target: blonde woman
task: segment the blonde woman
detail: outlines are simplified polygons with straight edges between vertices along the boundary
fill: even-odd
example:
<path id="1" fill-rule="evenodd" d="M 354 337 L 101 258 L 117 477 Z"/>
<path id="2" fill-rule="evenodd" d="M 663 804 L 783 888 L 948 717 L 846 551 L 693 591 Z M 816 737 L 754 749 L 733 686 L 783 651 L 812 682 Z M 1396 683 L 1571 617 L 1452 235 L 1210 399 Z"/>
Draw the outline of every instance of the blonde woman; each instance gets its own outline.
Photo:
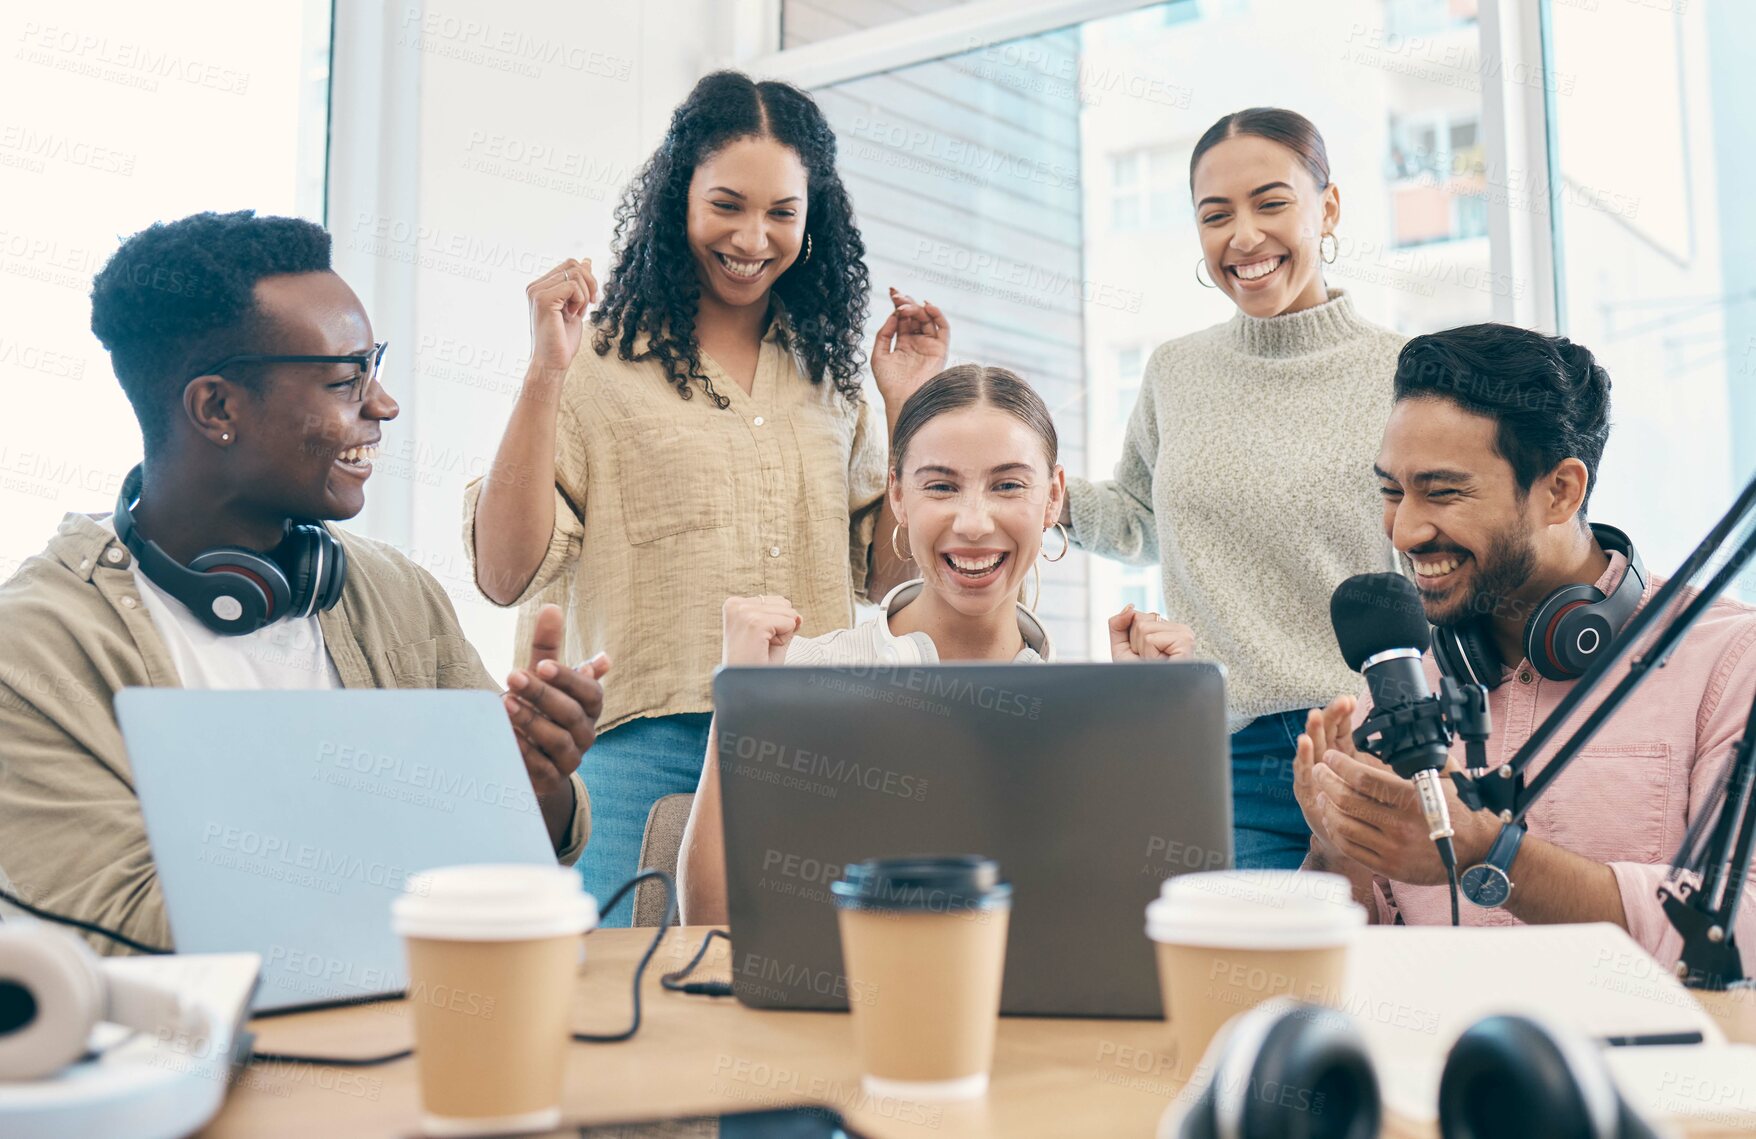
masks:
<path id="1" fill-rule="evenodd" d="M 941 661 L 1042 662 L 1053 659 L 1053 646 L 1033 612 L 1018 601 L 1059 514 L 1066 486 L 1053 420 L 1039 395 L 1019 377 L 1001 368 L 961 365 L 935 376 L 905 404 L 893 435 L 887 494 L 896 517 L 897 548 L 911 557 L 921 576 L 891 590 L 873 620 L 821 636 L 801 636 L 802 617 L 784 596 L 733 597 L 724 604 L 724 660 L 731 665 L 933 664 Z M 710 744 L 679 857 L 679 884 L 686 924 L 716 924 L 725 922 L 725 865 L 717 757 Z M 1161 661 L 1190 656 L 1194 637 L 1189 628 L 1128 608 L 1109 620 L 1113 660 Z"/>

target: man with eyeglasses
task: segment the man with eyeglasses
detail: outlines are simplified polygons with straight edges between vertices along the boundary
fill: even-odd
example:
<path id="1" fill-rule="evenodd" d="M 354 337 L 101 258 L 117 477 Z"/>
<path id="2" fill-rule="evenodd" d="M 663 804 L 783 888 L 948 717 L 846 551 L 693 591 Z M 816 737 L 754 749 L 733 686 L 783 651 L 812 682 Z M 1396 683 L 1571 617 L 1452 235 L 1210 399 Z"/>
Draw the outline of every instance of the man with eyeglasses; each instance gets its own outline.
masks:
<path id="1" fill-rule="evenodd" d="M 359 514 L 384 426 L 399 409 L 377 378 L 386 345 L 375 342 L 361 301 L 330 266 L 330 236 L 311 222 L 243 213 L 197 215 L 152 227 L 127 239 L 94 281 L 92 322 L 143 430 L 145 461 L 127 477 L 116 515 L 67 514 L 47 548 L 0 586 L 0 866 L 26 902 L 157 945 L 169 945 L 169 930 L 111 699 L 122 687 L 279 688 L 498 688 L 463 635 L 448 597 L 432 577 L 390 546 L 327 526 Z M 560 662 L 561 611 L 552 605 L 537 619 L 529 667 L 513 670 L 503 699 L 558 860 L 571 866 L 590 835 L 589 799 L 576 769 L 594 737 L 608 661 L 602 654 L 575 668 Z"/>

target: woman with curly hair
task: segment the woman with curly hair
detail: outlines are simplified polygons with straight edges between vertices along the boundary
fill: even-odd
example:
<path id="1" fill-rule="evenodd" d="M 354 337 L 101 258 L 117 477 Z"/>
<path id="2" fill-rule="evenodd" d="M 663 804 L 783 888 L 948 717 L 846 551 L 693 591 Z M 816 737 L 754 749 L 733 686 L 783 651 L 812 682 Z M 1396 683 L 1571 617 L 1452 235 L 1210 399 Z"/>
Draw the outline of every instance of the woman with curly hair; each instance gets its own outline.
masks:
<path id="1" fill-rule="evenodd" d="M 720 657 L 720 605 L 730 595 L 776 594 L 795 599 L 808 636 L 851 625 L 855 597 L 879 597 L 909 573 L 882 537 L 895 526 L 884 498 L 886 423 L 862 393 L 860 343 L 870 284 L 849 197 L 835 169 L 835 135 L 810 96 L 788 85 L 724 71 L 705 77 L 673 115 L 665 139 L 630 185 L 616 215 L 613 264 L 600 307 L 590 260 L 568 260 L 528 286 L 533 355 L 492 469 L 466 491 L 464 539 L 482 593 L 499 606 L 521 605 L 520 635 L 541 602 L 557 601 L 568 616 L 560 652 L 570 660 L 602 645 L 616 663 L 583 776 L 593 795 L 594 833 L 580 866 L 587 888 L 602 899 L 635 872 L 647 811 L 661 795 L 694 790 L 706 748 L 711 709 L 710 676 Z M 891 290 L 893 308 L 872 349 L 873 376 L 891 418 L 913 391 L 942 368 L 950 330 L 941 311 Z M 592 325 L 591 351 L 580 352 L 587 322 Z"/>

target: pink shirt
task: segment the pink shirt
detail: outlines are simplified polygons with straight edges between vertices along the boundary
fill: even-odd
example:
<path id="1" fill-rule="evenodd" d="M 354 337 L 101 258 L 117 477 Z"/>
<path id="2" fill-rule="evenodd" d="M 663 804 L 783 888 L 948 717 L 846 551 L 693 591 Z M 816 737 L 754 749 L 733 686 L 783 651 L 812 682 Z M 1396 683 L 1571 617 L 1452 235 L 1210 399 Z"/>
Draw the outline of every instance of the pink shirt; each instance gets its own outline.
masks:
<path id="1" fill-rule="evenodd" d="M 1681 956 L 1681 939 L 1664 915 L 1657 893 L 1689 823 L 1705 805 L 1743 732 L 1756 684 L 1756 607 L 1722 598 L 1686 633 L 1665 665 L 1651 674 L 1528 811 L 1529 835 L 1609 866 L 1616 877 L 1631 935 L 1668 968 Z M 1523 660 L 1488 697 L 1493 729 L 1486 753 L 1490 768 L 1510 760 L 1577 682 L 1547 680 Z M 1397 909 L 1408 924 L 1449 924 L 1448 887 L 1393 884 L 1380 877 L 1377 921 L 1390 922 Z M 1735 937 L 1746 955 L 1746 970 L 1756 970 L 1756 873 L 1746 878 Z M 1507 910 L 1477 908 L 1464 900 L 1460 920 L 1470 927 L 1519 924 Z M 1596 584 L 1607 593 L 1625 572 L 1626 558 L 1612 552 L 1610 566 Z M 1544 767 L 1569 732 L 1563 729 L 1526 772 L 1527 785 Z M 1642 605 L 1650 601 L 1662 582 L 1649 579 Z M 1438 670 L 1430 654 L 1426 659 L 1430 682 L 1437 686 Z M 1451 753 L 1460 767 L 1464 762 L 1464 745 L 1459 740 Z M 1573 727 L 1597 705 L 1594 698 L 1574 718 Z M 1599 694 L 1627 672 L 1624 665 Z"/>

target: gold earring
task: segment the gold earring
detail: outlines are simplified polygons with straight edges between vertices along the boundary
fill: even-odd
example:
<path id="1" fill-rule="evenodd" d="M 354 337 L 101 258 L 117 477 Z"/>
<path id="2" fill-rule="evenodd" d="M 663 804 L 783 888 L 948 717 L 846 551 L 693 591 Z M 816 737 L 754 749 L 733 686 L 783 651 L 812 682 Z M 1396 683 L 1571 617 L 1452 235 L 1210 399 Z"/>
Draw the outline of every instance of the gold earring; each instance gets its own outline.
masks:
<path id="1" fill-rule="evenodd" d="M 1040 599 L 1041 585 L 1040 564 L 1033 562 L 1032 566 L 1033 580 L 1033 591 L 1031 603 L 1027 607 L 1034 616 Z"/>
<path id="2" fill-rule="evenodd" d="M 810 234 L 807 234 L 805 240 L 805 255 L 803 263 L 809 263 L 812 253 L 812 238 Z"/>
<path id="3" fill-rule="evenodd" d="M 1217 288 L 1217 285 L 1203 277 L 1202 271 L 1205 264 L 1205 258 L 1198 258 L 1195 269 L 1195 275 L 1198 283 L 1207 288 Z"/>
<path id="4" fill-rule="evenodd" d="M 1059 531 L 1063 539 L 1064 545 L 1059 555 L 1051 558 L 1046 556 L 1046 552 L 1041 552 L 1043 559 L 1051 563 L 1057 563 L 1065 558 L 1070 548 L 1070 537 L 1064 525 L 1057 521 L 1052 528 Z M 1045 529 L 1045 535 L 1049 531 Z"/>
<path id="5" fill-rule="evenodd" d="M 1324 263 L 1333 265 L 1338 254 L 1339 242 L 1333 233 L 1325 233 L 1320 237 L 1319 246 L 1320 256 Z M 1327 248 L 1323 244 L 1326 239 L 1331 243 Z"/>
<path id="6" fill-rule="evenodd" d="M 900 523 L 893 527 L 893 531 L 891 537 L 891 544 L 893 553 L 898 560 L 903 561 L 913 561 L 912 554 L 912 550 L 906 554 L 898 548 L 898 537 L 901 527 Z"/>

